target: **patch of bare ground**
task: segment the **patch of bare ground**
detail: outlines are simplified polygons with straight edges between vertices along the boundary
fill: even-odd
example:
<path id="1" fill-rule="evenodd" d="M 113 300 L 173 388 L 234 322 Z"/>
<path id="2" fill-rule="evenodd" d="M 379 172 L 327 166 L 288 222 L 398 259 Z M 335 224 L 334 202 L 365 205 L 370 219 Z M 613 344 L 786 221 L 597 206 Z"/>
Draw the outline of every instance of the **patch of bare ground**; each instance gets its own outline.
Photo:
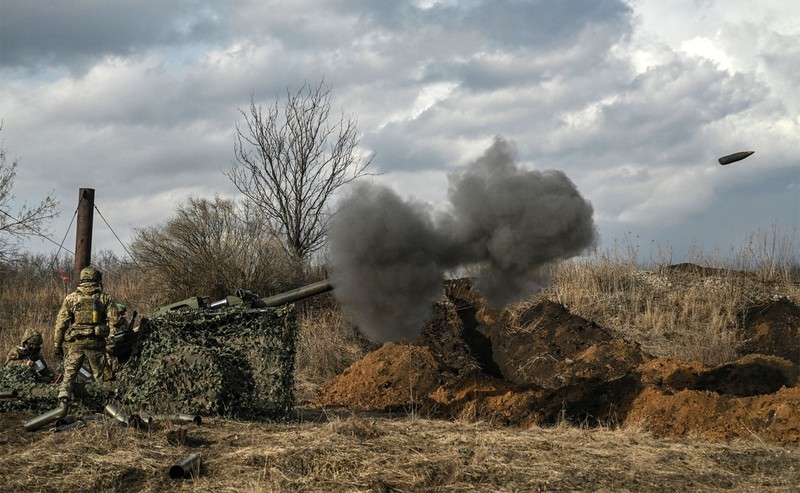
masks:
<path id="1" fill-rule="evenodd" d="M 265 491 L 350 492 L 665 491 L 793 491 L 800 480 L 800 450 L 796 447 L 770 445 L 756 439 L 723 442 L 698 439 L 660 439 L 638 429 L 616 430 L 562 426 L 521 428 L 492 426 L 487 423 L 426 419 L 411 415 L 396 416 L 306 411 L 305 419 L 291 423 L 248 423 L 209 418 L 200 426 L 166 425 L 147 430 L 122 427 L 97 420 L 78 430 L 56 433 L 23 431 L 24 415 L 3 415 L 0 445 L 0 482 L 6 491 Z M 199 476 L 188 479 L 170 479 L 169 466 L 194 452 L 203 457 Z"/>

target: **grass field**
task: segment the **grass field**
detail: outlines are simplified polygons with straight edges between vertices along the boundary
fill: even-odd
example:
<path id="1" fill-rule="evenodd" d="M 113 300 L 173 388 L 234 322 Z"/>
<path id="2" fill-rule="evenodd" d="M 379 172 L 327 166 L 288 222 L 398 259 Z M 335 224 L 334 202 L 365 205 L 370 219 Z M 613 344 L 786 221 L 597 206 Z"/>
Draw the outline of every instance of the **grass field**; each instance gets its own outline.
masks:
<path id="1" fill-rule="evenodd" d="M 58 433 L 24 431 L 22 426 L 31 415 L 0 415 L 0 483 L 5 491 L 353 491 L 376 492 L 611 491 L 796 491 L 800 480 L 800 450 L 797 446 L 767 444 L 755 434 L 747 439 L 724 442 L 688 437 L 664 440 L 637 428 L 615 429 L 602 426 L 500 427 L 481 422 L 434 420 L 409 412 L 387 415 L 338 410 L 312 410 L 301 407 L 287 423 L 255 423 L 206 418 L 201 426 L 159 423 L 148 429 L 127 428 L 100 421 L 89 421 L 84 428 Z M 705 268 L 720 269 L 702 279 L 667 265 L 640 266 L 623 252 L 611 252 L 554 266 L 552 285 L 535 297 L 511 307 L 509 317 L 543 297 L 561 303 L 572 312 L 612 330 L 616 336 L 637 342 L 652 355 L 678 357 L 714 365 L 732 360 L 739 344 L 743 308 L 780 296 L 800 304 L 796 245 L 792 242 L 766 243 L 757 250 L 751 248 L 727 263 L 707 258 L 697 259 Z M 303 308 L 296 374 L 299 401 L 314 395 L 315 389 L 362 357 L 369 349 L 334 305 Z M 3 318 L 0 345 L 12 348 L 28 325 L 40 328 L 45 336 L 45 355 L 51 358 L 52 324 L 65 289 L 44 270 L 33 265 L 7 272 L 0 286 L 0 313 Z M 146 315 L 157 303 L 151 293 L 143 292 L 135 271 L 106 271 L 107 289 Z M 200 453 L 203 463 L 199 476 L 188 479 L 170 479 L 169 467 L 190 453 Z"/>
<path id="2" fill-rule="evenodd" d="M 208 418 L 199 426 L 161 425 L 152 430 L 131 429 L 94 421 L 82 429 L 62 433 L 24 432 L 20 418 L 4 416 L 3 437 L 0 441 L 0 481 L 6 491 L 186 491 L 427 492 L 618 491 L 795 491 L 800 478 L 800 449 L 763 444 L 757 439 L 731 442 L 656 439 L 638 430 L 584 429 L 566 426 L 522 429 L 491 427 L 486 424 L 429 420 L 411 415 L 387 416 L 307 414 L 304 421 L 285 424 L 243 423 Z M 169 467 L 191 453 L 199 453 L 203 462 L 198 478 L 170 479 Z"/>

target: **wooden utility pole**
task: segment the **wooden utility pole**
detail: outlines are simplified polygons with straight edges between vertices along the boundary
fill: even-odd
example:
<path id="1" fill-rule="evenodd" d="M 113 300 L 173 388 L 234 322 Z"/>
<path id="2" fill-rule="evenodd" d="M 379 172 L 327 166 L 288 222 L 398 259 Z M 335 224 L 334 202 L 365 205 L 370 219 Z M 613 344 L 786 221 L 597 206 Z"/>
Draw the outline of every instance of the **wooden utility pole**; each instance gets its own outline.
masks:
<path id="1" fill-rule="evenodd" d="M 93 220 L 94 200 L 95 190 L 90 188 L 81 188 L 79 191 L 79 197 L 77 215 L 75 255 L 75 259 L 72 283 L 72 289 L 74 290 L 80 281 L 80 271 L 85 267 L 91 265 L 91 251 Z"/>

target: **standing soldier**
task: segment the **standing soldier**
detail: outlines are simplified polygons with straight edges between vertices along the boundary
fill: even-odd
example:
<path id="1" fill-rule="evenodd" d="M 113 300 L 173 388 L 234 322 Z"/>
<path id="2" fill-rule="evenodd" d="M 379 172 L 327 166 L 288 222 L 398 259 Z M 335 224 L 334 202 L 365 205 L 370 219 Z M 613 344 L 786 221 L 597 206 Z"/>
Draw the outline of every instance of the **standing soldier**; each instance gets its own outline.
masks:
<path id="1" fill-rule="evenodd" d="M 84 362 L 87 362 L 95 380 L 99 382 L 104 379 L 105 352 L 106 338 L 110 333 L 109 325 L 117 325 L 119 321 L 116 305 L 110 295 L 103 292 L 102 272 L 90 266 L 81 270 L 79 283 L 75 291 L 66 296 L 56 319 L 54 341 L 56 355 L 64 358 L 64 377 L 60 387 L 58 396 L 60 402 L 66 404 L 72 399 L 75 379 Z"/>

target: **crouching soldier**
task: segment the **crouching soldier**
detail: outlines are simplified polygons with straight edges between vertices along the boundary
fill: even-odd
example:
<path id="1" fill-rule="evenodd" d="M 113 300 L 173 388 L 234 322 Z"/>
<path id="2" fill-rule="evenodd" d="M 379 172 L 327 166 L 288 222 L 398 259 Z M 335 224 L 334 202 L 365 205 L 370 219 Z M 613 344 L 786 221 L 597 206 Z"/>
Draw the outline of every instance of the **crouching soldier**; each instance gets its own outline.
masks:
<path id="1" fill-rule="evenodd" d="M 55 323 L 54 343 L 56 354 L 64 358 L 64 377 L 59 390 L 59 401 L 65 404 L 72 399 L 74 386 L 77 374 L 86 361 L 95 381 L 104 381 L 105 353 L 106 339 L 110 332 L 109 325 L 118 325 L 118 314 L 116 304 L 110 295 L 103 292 L 102 272 L 90 266 L 81 270 L 79 283 L 75 291 L 65 297 Z"/>
<path id="2" fill-rule="evenodd" d="M 47 365 L 41 353 L 41 348 L 43 341 L 41 333 L 33 329 L 27 329 L 23 336 L 20 346 L 9 351 L 5 361 L 5 366 L 22 366 L 30 368 L 35 374 L 34 378 L 36 382 L 43 383 L 57 383 L 61 380 L 61 375 L 57 374 L 51 369 Z"/>

